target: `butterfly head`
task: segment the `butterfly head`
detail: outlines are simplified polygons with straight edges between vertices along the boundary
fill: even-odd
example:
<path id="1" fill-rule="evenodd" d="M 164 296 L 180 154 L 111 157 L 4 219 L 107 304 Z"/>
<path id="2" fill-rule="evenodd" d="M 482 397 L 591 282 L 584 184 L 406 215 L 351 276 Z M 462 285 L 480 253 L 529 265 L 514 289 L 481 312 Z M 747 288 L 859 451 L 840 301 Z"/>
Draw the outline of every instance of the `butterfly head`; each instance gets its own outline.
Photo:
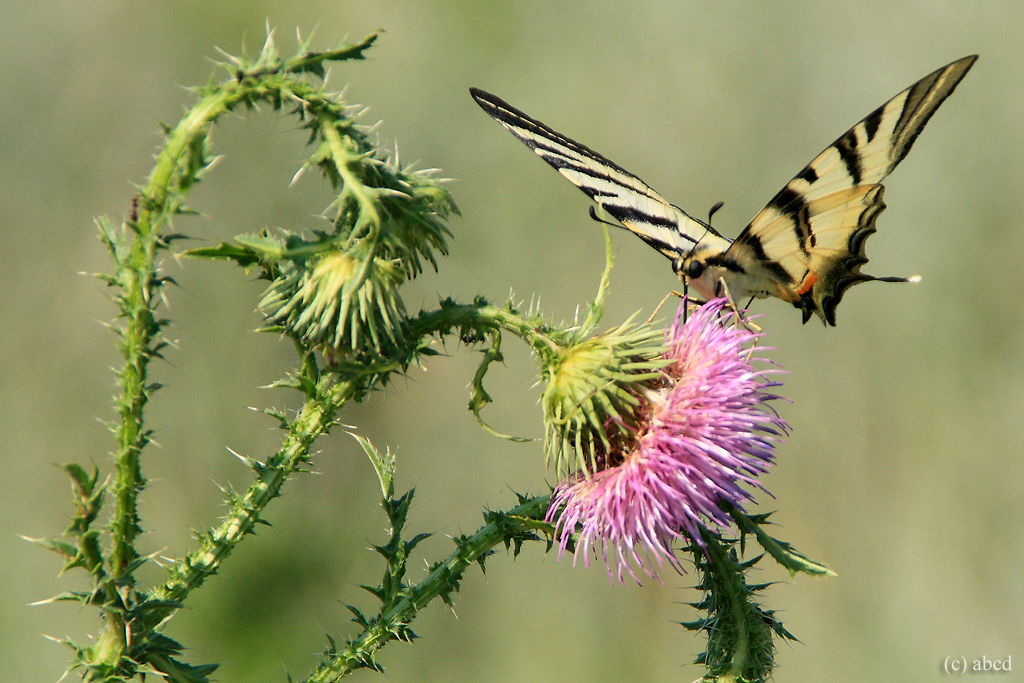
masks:
<path id="1" fill-rule="evenodd" d="M 692 288 L 702 299 L 709 300 L 722 294 L 718 291 L 720 279 L 726 275 L 726 270 L 720 266 L 709 264 L 707 260 L 708 252 L 697 247 L 692 251 L 678 257 L 673 264 L 675 272 L 688 288 Z"/>

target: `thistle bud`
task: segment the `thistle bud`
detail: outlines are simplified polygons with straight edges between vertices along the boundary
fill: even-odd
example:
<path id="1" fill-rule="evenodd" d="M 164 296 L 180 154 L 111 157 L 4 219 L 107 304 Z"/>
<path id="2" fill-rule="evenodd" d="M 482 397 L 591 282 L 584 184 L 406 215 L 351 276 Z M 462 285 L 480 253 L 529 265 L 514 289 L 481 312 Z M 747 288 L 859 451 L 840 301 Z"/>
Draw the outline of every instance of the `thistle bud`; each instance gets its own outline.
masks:
<path id="1" fill-rule="evenodd" d="M 335 250 L 324 252 L 306 260 L 280 261 L 278 275 L 267 289 L 259 305 L 266 313 L 270 324 L 277 325 L 306 342 L 340 353 L 383 355 L 387 349 L 401 342 L 401 323 L 405 317 L 405 307 L 397 289 L 405 279 L 401 265 L 396 261 L 375 257 L 372 249 L 357 247 L 345 251 Z"/>

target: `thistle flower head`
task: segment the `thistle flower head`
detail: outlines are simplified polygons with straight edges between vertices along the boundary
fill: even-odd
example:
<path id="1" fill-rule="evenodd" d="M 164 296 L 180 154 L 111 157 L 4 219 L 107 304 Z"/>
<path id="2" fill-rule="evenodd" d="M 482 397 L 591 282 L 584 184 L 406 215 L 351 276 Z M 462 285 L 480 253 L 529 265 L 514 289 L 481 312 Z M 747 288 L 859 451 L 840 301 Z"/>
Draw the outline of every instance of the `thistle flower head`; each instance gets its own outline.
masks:
<path id="1" fill-rule="evenodd" d="M 703 306 L 683 324 L 680 320 L 686 301 L 665 334 L 667 364 L 657 382 L 649 382 L 640 394 L 633 438 L 608 452 L 593 473 L 580 472 L 563 480 L 554 492 L 547 519 L 556 523 L 556 539 L 563 554 L 573 535 L 578 531 L 577 551 L 589 565 L 589 550 L 599 551 L 612 577 L 615 566 L 619 582 L 626 571 L 636 580 L 632 563 L 656 578 L 656 568 L 650 559 L 681 569 L 672 551 L 672 542 L 689 540 L 703 546 L 700 529 L 706 523 L 721 528 L 730 522 L 720 503 L 742 508 L 742 502 L 753 498 L 743 485 L 763 488 L 756 479 L 774 461 L 774 445 L 789 427 L 766 403 L 777 398 L 770 390 L 779 384 L 765 379 L 767 371 L 754 368 L 757 334 L 747 330 L 731 312 L 724 312 L 725 300 L 718 299 Z"/>

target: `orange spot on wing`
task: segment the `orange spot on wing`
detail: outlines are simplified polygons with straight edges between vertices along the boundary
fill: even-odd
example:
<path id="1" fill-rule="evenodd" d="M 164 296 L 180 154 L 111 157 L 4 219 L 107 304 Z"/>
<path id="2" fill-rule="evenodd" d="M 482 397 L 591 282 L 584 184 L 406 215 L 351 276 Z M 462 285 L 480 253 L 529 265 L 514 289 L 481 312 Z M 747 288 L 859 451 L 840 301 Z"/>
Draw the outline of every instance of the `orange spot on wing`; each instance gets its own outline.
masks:
<path id="1" fill-rule="evenodd" d="M 817 280 L 816 273 L 810 272 L 806 277 L 800 289 L 798 289 L 796 293 L 801 296 L 807 293 L 813 287 Z"/>

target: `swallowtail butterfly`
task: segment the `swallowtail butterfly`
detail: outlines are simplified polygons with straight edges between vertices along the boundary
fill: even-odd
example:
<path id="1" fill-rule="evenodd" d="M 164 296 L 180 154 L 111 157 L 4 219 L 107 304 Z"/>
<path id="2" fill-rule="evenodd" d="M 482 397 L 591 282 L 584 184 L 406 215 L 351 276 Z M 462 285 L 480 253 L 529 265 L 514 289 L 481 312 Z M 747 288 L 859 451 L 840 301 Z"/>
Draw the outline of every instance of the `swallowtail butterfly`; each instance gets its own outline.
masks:
<path id="1" fill-rule="evenodd" d="M 836 140 L 790 181 L 732 241 L 704 222 L 675 207 L 636 176 L 591 149 L 559 133 L 483 90 L 470 88 L 471 95 L 483 109 L 633 233 L 672 260 L 673 269 L 683 282 L 707 299 L 721 293 L 721 280 L 736 300 L 776 296 L 801 310 L 805 324 L 814 313 L 828 324 L 835 325 L 835 309 L 850 286 L 867 281 L 908 281 L 904 278 L 871 276 L 859 270 L 868 261 L 864 247 L 884 206 L 882 181 L 905 157 L 930 118 L 975 63 L 978 55 L 971 55 L 932 72 L 878 108 Z"/>

